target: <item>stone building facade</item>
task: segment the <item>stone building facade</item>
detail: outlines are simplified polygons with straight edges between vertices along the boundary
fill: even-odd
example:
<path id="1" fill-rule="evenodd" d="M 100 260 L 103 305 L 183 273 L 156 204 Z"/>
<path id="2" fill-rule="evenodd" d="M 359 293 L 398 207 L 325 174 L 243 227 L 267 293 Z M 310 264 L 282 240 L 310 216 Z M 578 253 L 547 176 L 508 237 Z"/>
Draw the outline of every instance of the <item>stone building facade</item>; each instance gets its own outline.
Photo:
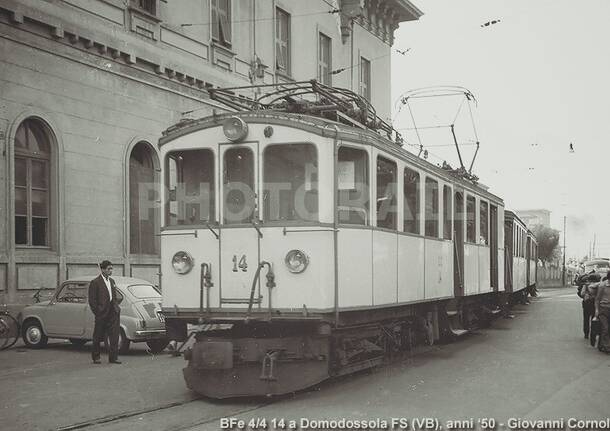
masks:
<path id="1" fill-rule="evenodd" d="M 139 208 L 141 183 L 159 183 L 160 164 L 156 144 L 163 130 L 184 118 L 204 116 L 225 108 L 210 100 L 207 88 L 317 79 L 327 84 L 351 89 L 369 98 L 382 118 L 390 117 L 390 58 L 393 34 L 399 23 L 417 19 L 423 14 L 407 0 L 179 0 L 0 0 L 0 285 L 0 303 L 28 303 L 35 288 L 53 289 L 66 278 L 97 273 L 97 262 L 106 258 L 113 261 L 116 275 L 128 275 L 158 282 L 159 248 L 157 218 L 154 209 L 144 221 Z"/>

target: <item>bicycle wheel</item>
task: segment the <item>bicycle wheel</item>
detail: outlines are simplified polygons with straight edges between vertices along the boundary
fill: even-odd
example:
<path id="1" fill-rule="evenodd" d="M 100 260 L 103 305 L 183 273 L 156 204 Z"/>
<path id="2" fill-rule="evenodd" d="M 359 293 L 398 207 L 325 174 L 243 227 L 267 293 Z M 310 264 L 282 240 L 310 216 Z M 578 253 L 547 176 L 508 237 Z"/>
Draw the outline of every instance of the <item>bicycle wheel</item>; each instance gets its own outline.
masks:
<path id="1" fill-rule="evenodd" d="M 8 314 L 0 315 L 0 349 L 5 349 L 9 348 L 15 344 L 18 339 L 19 335 L 19 327 L 18 323 L 15 318 Z"/>

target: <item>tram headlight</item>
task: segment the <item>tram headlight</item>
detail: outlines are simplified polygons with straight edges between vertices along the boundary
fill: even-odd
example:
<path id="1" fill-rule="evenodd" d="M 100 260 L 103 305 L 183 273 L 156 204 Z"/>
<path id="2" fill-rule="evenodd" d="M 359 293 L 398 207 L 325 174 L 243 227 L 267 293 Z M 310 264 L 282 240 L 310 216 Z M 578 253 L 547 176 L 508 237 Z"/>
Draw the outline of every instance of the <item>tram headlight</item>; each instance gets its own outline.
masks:
<path id="1" fill-rule="evenodd" d="M 289 271 L 293 273 L 302 273 L 307 267 L 309 263 L 309 259 L 307 255 L 303 251 L 299 250 L 292 250 L 287 253 L 285 259 L 285 263 Z"/>
<path id="2" fill-rule="evenodd" d="M 223 131 L 227 139 L 233 142 L 237 142 L 243 140 L 246 136 L 248 132 L 248 127 L 246 122 L 242 119 L 236 116 L 232 116 L 223 122 Z"/>
<path id="3" fill-rule="evenodd" d="M 180 251 L 175 253 L 172 259 L 172 266 L 174 270 L 177 274 L 186 274 L 191 271 L 193 267 L 194 261 L 191 255 L 184 251 Z"/>

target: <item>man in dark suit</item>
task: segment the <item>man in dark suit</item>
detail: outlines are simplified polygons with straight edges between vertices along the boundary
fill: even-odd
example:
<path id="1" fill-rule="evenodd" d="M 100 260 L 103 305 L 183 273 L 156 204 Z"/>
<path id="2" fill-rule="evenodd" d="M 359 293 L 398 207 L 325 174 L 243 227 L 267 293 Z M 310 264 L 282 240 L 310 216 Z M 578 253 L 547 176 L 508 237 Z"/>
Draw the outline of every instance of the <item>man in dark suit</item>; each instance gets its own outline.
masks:
<path id="1" fill-rule="evenodd" d="M 93 337 L 92 359 L 94 364 L 100 364 L 100 343 L 107 335 L 109 339 L 109 362 L 115 364 L 121 363 L 118 359 L 118 343 L 120 327 L 120 309 L 119 304 L 122 299 L 117 291 L 115 282 L 110 276 L 113 270 L 112 262 L 105 260 L 100 264 L 101 274 L 90 282 L 89 289 L 89 305 L 95 317 L 95 323 Z"/>

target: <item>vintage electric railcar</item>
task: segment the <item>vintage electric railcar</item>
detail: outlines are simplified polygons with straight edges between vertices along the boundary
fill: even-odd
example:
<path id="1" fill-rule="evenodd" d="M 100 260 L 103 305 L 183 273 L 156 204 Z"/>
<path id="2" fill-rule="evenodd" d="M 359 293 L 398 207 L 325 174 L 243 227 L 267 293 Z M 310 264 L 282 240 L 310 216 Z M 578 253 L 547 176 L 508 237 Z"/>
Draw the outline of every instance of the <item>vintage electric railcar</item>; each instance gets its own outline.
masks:
<path id="1" fill-rule="evenodd" d="M 191 330 L 197 341 L 183 354 L 189 362 L 183 373 L 189 389 L 213 398 L 281 394 L 305 388 L 331 377 L 380 364 L 389 353 L 418 344 L 458 336 L 497 311 L 497 293 L 505 290 L 504 202 L 466 173 L 438 167 L 408 152 L 380 132 L 394 138 L 393 131 L 375 116 L 371 106 L 351 92 L 323 87 L 314 81 L 278 91 L 276 99 L 266 104 L 249 101 L 219 89 L 211 95 L 239 110 L 180 123 L 166 131 L 160 141 L 165 186 L 161 239 L 163 310 L 169 337 L 184 341 Z M 306 92 L 314 101 L 298 97 Z"/>

